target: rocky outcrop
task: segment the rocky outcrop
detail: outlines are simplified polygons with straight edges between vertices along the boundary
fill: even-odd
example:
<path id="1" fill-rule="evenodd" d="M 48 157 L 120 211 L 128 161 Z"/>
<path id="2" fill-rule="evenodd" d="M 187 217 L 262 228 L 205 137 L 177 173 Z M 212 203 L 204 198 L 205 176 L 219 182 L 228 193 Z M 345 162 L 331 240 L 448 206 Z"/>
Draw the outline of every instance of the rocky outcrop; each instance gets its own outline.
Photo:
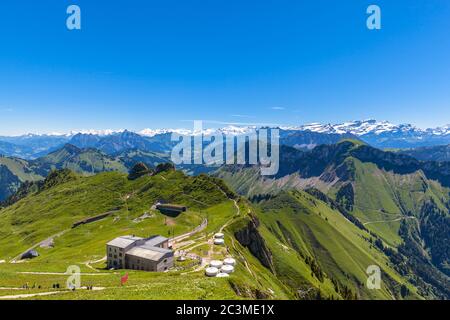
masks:
<path id="1" fill-rule="evenodd" d="M 262 265 L 269 269 L 273 270 L 272 255 L 270 251 L 267 247 L 264 240 L 260 234 L 258 230 L 259 225 L 259 221 L 256 217 L 252 217 L 252 219 L 248 223 L 246 227 L 236 232 L 235 233 L 235 238 L 239 241 L 241 245 L 249 249 L 252 254 L 260 261 Z"/>
<path id="2" fill-rule="evenodd" d="M 140 162 L 136 164 L 135 164 L 131 170 L 130 171 L 128 177 L 129 180 L 135 180 L 142 176 L 146 175 L 150 175 L 154 172 L 152 170 L 148 168 L 148 166 L 144 163 Z"/>

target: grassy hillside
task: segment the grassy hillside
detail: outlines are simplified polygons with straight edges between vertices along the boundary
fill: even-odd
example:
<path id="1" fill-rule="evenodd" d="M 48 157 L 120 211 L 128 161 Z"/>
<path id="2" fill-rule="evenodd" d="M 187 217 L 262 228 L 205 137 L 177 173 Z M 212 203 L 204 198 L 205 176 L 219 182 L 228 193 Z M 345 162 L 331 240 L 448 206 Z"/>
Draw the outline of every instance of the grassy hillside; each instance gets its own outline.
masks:
<path id="1" fill-rule="evenodd" d="M 389 261 L 388 257 L 374 246 L 370 234 L 360 229 L 350 222 L 339 212 L 330 208 L 327 204 L 306 193 L 296 191 L 291 193 L 283 193 L 276 197 L 268 200 L 264 200 L 259 204 L 260 212 L 258 216 L 262 224 L 262 234 L 269 239 L 268 246 L 274 254 L 274 264 L 277 274 L 292 287 L 302 288 L 302 294 L 313 286 L 324 297 L 370 299 L 389 299 L 418 298 L 417 290 L 395 271 Z M 383 284 L 381 290 L 369 290 L 366 285 L 367 276 L 366 269 L 371 265 L 379 265 L 383 272 Z M 406 296 L 402 296 L 399 290 L 403 284 L 411 292 Z"/>
<path id="2" fill-rule="evenodd" d="M 109 211 L 118 210 L 113 218 L 117 224 L 130 222 L 134 226 L 133 220 L 150 210 L 151 206 L 159 200 L 165 200 L 169 202 L 182 203 L 188 205 L 196 215 L 204 208 L 225 201 L 226 197 L 212 183 L 204 182 L 204 190 L 209 194 L 197 192 L 196 187 L 198 179 L 185 177 L 181 172 L 172 172 L 162 173 L 153 177 L 146 177 L 133 181 L 128 180 L 126 175 L 115 172 L 103 173 L 90 177 L 80 177 L 76 179 L 30 196 L 15 204 L 2 210 L 0 216 L 0 259 L 8 259 L 35 243 L 44 239 L 60 231 L 70 229 L 73 223 L 88 217 L 94 216 Z M 189 228 L 196 225 L 198 218 L 192 218 L 192 222 L 185 227 Z M 120 234 L 124 231 L 119 228 L 116 233 Z M 164 217 L 159 214 L 159 223 Z M 167 228 L 164 235 L 171 229 Z"/>
<path id="3" fill-rule="evenodd" d="M 22 183 L 26 181 L 38 181 L 44 178 L 38 174 L 31 169 L 28 162 L 24 160 L 16 158 L 12 158 L 4 157 L 0 156 L 0 202 L 16 192 L 19 188 Z"/>
<path id="4" fill-rule="evenodd" d="M 155 167 L 161 163 L 170 162 L 169 157 L 165 154 L 153 152 L 144 151 L 137 149 L 133 149 L 129 150 L 125 150 L 114 156 L 116 159 L 125 165 L 125 167 L 130 168 L 137 163 L 141 162 L 144 163 L 150 167 Z"/>
<path id="5" fill-rule="evenodd" d="M 52 170 L 59 169 L 64 169 L 66 168 L 81 174 L 95 174 L 100 172 L 111 171 L 127 172 L 127 169 L 123 163 L 95 149 L 80 149 L 72 145 L 67 144 L 62 148 L 43 157 L 31 162 L 31 165 L 35 171 L 45 176 Z"/>
<path id="6" fill-rule="evenodd" d="M 52 281 L 62 281 L 66 267 L 71 264 L 80 265 L 84 280 L 100 289 L 96 291 L 58 292 L 50 298 L 137 298 L 226 299 L 230 298 L 299 299 L 444 299 L 450 297 L 448 236 L 450 228 L 450 189 L 446 186 L 446 165 L 424 164 L 407 157 L 383 152 L 352 141 L 344 141 L 334 146 L 320 146 L 310 153 L 298 152 L 291 148 L 281 161 L 287 161 L 283 172 L 272 178 L 260 177 L 258 167 L 226 167 L 217 176 L 222 177 L 237 191 L 250 197 L 246 200 L 237 196 L 219 179 L 205 175 L 191 177 L 169 168 L 151 176 L 150 172 L 132 181 L 121 172 L 107 172 L 89 176 L 72 174 L 67 171 L 53 173 L 38 189 L 12 205 L 0 210 L 0 289 L 0 295 L 7 295 L 27 282 L 36 282 L 42 285 L 31 292 L 48 291 Z M 178 263 L 169 273 L 155 274 L 134 271 L 129 273 L 133 279 L 125 289 L 117 284 L 124 271 L 106 271 L 104 257 L 105 243 L 117 236 L 127 234 L 146 236 L 156 234 L 171 237 L 186 233 L 200 225 L 205 219 L 209 222 L 204 229 L 173 244 L 176 250 L 190 253 L 192 260 Z M 203 269 L 211 259 L 221 259 L 230 255 L 238 260 L 236 271 L 229 279 L 205 279 Z M 168 217 L 151 208 L 159 200 L 187 205 L 189 210 L 176 217 Z M 372 265 L 379 266 L 382 271 L 382 286 L 380 290 L 367 289 L 367 268 Z M 74 222 L 106 212 L 112 213 L 103 220 L 73 228 Z M 40 253 L 40 257 L 18 263 L 17 257 L 31 247 Z M 212 238 L 217 231 L 225 232 L 225 246 L 214 246 Z M 193 257 L 202 257 L 206 263 L 200 266 Z M 66 148 L 65 152 L 79 154 L 78 149 Z M 55 164 L 60 160 L 57 152 L 53 157 Z M 183 290 L 175 288 L 183 282 Z M 141 153 L 127 155 L 141 157 Z M 61 159 L 71 158 L 66 153 Z"/>
<path id="7" fill-rule="evenodd" d="M 80 149 L 72 145 L 67 144 L 64 147 L 36 160 L 25 160 L 17 158 L 0 157 L 0 166 L 3 168 L 0 173 L 0 201 L 4 200 L 18 189 L 21 183 L 26 182 L 34 182 L 42 180 L 53 170 L 65 169 L 69 169 L 77 173 L 85 175 L 92 175 L 100 172 L 111 171 L 116 171 L 126 173 L 128 170 L 126 166 L 121 160 L 113 158 L 95 149 Z"/>
<path id="8" fill-rule="evenodd" d="M 228 224 L 245 217 L 231 199 L 229 190 L 217 180 L 206 176 L 189 177 L 178 171 L 165 171 L 153 176 L 144 176 L 135 180 L 129 180 L 126 175 L 116 172 L 101 173 L 94 176 L 72 176 L 67 179 L 54 179 L 57 183 L 30 195 L 11 206 L 0 211 L 0 292 L 0 296 L 46 292 L 52 291 L 53 283 L 64 284 L 67 277 L 64 273 L 69 265 L 78 265 L 82 271 L 83 285 L 91 285 L 103 289 L 96 291 L 80 290 L 76 292 L 67 292 L 60 290 L 54 298 L 75 299 L 167 299 L 171 298 L 188 299 L 206 299 L 255 298 L 264 291 L 264 297 L 288 298 L 285 287 L 251 255 L 245 252 L 237 254 L 236 258 L 245 257 L 238 264 L 236 272 L 228 279 L 205 278 L 203 269 L 196 270 L 195 266 L 178 261 L 175 269 L 162 274 L 134 271 L 130 271 L 130 280 L 126 287 L 120 287 L 120 277 L 126 271 L 110 271 L 105 269 L 105 243 L 120 235 L 133 234 L 144 237 L 156 234 L 171 237 L 190 232 L 208 218 L 207 228 L 179 244 L 182 249 L 201 253 L 200 247 L 205 247 L 210 258 L 223 258 L 227 253 L 224 247 L 216 248 L 207 242 L 213 234 L 221 229 L 227 229 Z M 159 200 L 186 205 L 188 210 L 176 217 L 169 217 L 150 207 Z M 111 210 L 111 215 L 99 221 L 72 228 L 73 223 Z M 31 260 L 18 260 L 18 255 L 31 248 L 37 250 L 40 256 Z M 228 232 L 226 243 L 234 253 L 243 251 Z M 264 278 L 260 284 L 255 284 L 253 275 L 257 272 Z M 36 284 L 35 288 L 26 290 L 18 289 L 25 284 Z M 247 265 L 247 259 L 252 259 Z"/>
<path id="9" fill-rule="evenodd" d="M 344 141 L 334 146 L 319 146 L 309 153 L 296 153 L 292 151 L 281 155 L 280 168 L 284 166 L 284 171 L 273 177 L 261 177 L 258 167 L 223 167 L 215 175 L 222 178 L 240 193 L 252 199 L 264 199 L 268 194 L 276 195 L 285 190 L 307 190 L 311 188 L 320 190 L 325 194 L 319 198 L 328 197 L 327 202 L 356 226 L 373 236 L 376 246 L 386 254 L 398 273 L 411 279 L 411 283 L 419 287 L 420 295 L 430 298 L 445 298 L 450 296 L 449 249 L 445 234 L 450 227 L 450 212 L 449 163 L 420 162 L 410 157 L 375 149 L 363 144 L 350 141 Z M 295 231 L 309 234 L 311 230 L 298 226 Z M 330 248 L 323 251 L 329 252 Z"/>
<path id="10" fill-rule="evenodd" d="M 375 164 L 367 163 L 363 163 L 353 158 L 356 170 L 355 180 L 353 184 L 355 193 L 354 206 L 354 214 L 366 225 L 368 229 L 372 230 L 378 234 L 389 244 L 395 246 L 401 243 L 402 241 L 398 232 L 401 222 L 406 219 L 416 219 L 420 218 L 420 211 L 422 207 L 428 200 L 433 199 L 443 210 L 448 201 L 449 190 L 443 187 L 437 182 L 427 179 L 421 171 L 410 174 L 400 175 L 385 171 L 378 168 Z"/>

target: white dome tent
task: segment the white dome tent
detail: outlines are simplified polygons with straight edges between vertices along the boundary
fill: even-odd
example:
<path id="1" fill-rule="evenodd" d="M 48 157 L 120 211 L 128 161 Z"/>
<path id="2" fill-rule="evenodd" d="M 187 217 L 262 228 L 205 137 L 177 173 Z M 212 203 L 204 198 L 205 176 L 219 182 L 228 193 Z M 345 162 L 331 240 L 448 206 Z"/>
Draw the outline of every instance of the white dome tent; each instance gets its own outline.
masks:
<path id="1" fill-rule="evenodd" d="M 218 260 L 212 260 L 210 263 L 210 267 L 213 267 L 219 269 L 223 266 L 223 262 Z"/>
<path id="2" fill-rule="evenodd" d="M 233 272 L 234 272 L 234 267 L 230 265 L 225 265 L 219 270 L 223 273 L 225 273 L 229 274 Z"/>
<path id="3" fill-rule="evenodd" d="M 223 262 L 224 266 L 225 265 L 235 266 L 236 264 L 236 260 L 234 258 L 228 257 L 230 258 L 225 258 Z"/>
<path id="4" fill-rule="evenodd" d="M 229 274 L 221 272 L 219 273 L 218 273 L 216 277 L 220 278 L 229 277 Z"/>
<path id="5" fill-rule="evenodd" d="M 205 271 L 206 276 L 213 277 L 217 276 L 218 272 L 219 274 L 219 269 L 214 267 L 208 267 L 210 268 L 206 268 Z"/>

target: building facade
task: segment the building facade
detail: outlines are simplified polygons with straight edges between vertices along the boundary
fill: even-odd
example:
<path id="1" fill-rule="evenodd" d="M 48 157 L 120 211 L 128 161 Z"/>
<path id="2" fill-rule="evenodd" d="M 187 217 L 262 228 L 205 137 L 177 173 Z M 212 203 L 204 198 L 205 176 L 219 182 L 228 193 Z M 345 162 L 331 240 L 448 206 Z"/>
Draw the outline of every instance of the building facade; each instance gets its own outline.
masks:
<path id="1" fill-rule="evenodd" d="M 173 267 L 174 259 L 174 255 L 173 251 L 169 249 L 169 242 L 167 238 L 160 236 L 156 236 L 148 238 L 143 238 L 132 236 L 121 236 L 107 243 L 107 262 L 108 268 L 119 269 L 128 269 L 159 272 L 165 271 Z"/>

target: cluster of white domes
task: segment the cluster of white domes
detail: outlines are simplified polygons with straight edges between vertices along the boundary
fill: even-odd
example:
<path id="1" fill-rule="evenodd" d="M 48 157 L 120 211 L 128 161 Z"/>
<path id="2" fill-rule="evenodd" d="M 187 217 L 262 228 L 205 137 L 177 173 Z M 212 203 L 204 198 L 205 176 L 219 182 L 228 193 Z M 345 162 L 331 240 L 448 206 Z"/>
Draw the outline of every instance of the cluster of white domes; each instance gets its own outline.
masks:
<path id="1" fill-rule="evenodd" d="M 230 273 L 234 272 L 236 261 L 234 258 L 228 257 L 230 258 L 225 258 L 223 262 L 219 260 L 212 260 L 210 263 L 209 267 L 205 269 L 205 275 L 211 277 L 228 277 Z"/>
<path id="2" fill-rule="evenodd" d="M 214 244 L 217 245 L 223 245 L 225 243 L 224 238 L 224 234 L 222 233 L 216 233 L 214 236 Z"/>

